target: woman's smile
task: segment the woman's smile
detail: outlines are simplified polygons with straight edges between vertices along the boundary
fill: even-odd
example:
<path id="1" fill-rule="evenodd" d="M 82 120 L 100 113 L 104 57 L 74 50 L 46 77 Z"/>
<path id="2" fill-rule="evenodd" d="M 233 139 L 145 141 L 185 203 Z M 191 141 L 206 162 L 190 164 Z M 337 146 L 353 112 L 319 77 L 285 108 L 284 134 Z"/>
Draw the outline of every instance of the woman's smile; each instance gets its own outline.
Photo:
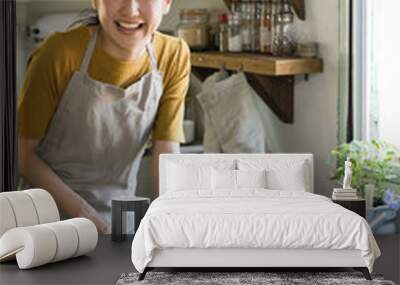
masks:
<path id="1" fill-rule="evenodd" d="M 104 50 L 116 58 L 123 60 L 134 60 L 141 56 L 146 45 L 151 41 L 152 35 L 157 29 L 161 22 L 163 15 L 168 12 L 172 0 L 92 0 L 95 7 L 98 13 L 101 28 L 101 37 Z"/>
<path id="2" fill-rule="evenodd" d="M 124 21 L 115 21 L 116 26 L 118 31 L 123 34 L 126 35 L 130 35 L 142 30 L 144 30 L 145 26 L 145 23 L 142 21 L 136 21 L 132 22 Z"/>

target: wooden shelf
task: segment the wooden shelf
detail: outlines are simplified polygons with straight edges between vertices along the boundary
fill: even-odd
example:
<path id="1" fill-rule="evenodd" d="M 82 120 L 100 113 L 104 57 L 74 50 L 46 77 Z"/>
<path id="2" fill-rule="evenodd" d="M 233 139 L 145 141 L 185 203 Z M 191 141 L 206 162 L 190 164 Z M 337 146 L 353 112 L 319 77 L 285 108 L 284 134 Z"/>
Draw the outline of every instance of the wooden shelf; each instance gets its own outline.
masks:
<path id="1" fill-rule="evenodd" d="M 303 58 L 281 58 L 257 54 L 239 53 L 201 52 L 192 52 L 191 58 L 192 64 L 192 70 L 200 79 L 204 79 L 216 70 L 224 66 L 226 70 L 234 71 L 241 70 L 246 74 L 248 82 L 262 99 L 283 122 L 291 124 L 294 123 L 294 89 L 295 75 L 306 74 L 319 73 L 323 71 L 323 60 L 318 58 L 313 59 Z"/>
<path id="2" fill-rule="evenodd" d="M 323 63 L 322 59 L 316 58 L 282 58 L 256 54 L 240 53 L 201 52 L 192 52 L 191 59 L 193 67 L 197 67 L 217 69 L 221 68 L 223 65 L 228 70 L 236 70 L 241 69 L 246 73 L 250 73 L 268 76 L 283 76 L 305 74 L 319 73 L 323 71 Z"/>

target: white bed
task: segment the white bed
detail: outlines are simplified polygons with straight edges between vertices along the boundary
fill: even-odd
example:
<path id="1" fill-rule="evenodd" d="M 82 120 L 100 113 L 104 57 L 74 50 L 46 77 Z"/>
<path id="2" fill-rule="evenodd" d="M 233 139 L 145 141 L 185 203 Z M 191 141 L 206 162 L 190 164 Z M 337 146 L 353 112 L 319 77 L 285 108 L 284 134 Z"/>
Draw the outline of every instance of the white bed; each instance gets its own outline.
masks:
<path id="1" fill-rule="evenodd" d="M 160 197 L 153 202 L 136 233 L 132 246 L 132 262 L 143 278 L 147 270 L 157 267 L 235 267 L 239 268 L 250 267 L 352 267 L 361 269 L 367 279 L 372 271 L 374 260 L 381 254 L 366 221 L 356 214 L 332 202 L 328 198 L 313 194 L 313 156 L 308 154 L 170 154 L 160 156 Z M 230 185 L 230 174 L 234 175 L 234 187 Z M 260 183 L 267 183 L 262 189 Z M 193 168 L 198 171 L 193 174 Z"/>

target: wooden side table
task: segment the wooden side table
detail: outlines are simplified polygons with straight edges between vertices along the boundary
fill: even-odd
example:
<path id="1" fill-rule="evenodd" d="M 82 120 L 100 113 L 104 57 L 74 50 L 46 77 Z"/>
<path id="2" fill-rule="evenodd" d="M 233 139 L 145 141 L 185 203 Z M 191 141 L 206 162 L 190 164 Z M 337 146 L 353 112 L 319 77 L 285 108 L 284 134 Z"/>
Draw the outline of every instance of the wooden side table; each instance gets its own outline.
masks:
<path id="1" fill-rule="evenodd" d="M 361 216 L 361 217 L 366 218 L 366 201 L 365 199 L 345 200 L 338 200 L 332 199 L 333 202 L 338 204 L 347 209 L 356 213 Z"/>
<path id="2" fill-rule="evenodd" d="M 142 197 L 134 197 L 130 198 L 112 199 L 112 241 L 122 241 L 126 239 L 126 234 L 125 234 L 127 226 L 126 223 L 126 212 L 134 212 L 135 220 L 135 233 L 138 228 L 140 223 L 146 212 L 150 204 L 150 199 Z"/>

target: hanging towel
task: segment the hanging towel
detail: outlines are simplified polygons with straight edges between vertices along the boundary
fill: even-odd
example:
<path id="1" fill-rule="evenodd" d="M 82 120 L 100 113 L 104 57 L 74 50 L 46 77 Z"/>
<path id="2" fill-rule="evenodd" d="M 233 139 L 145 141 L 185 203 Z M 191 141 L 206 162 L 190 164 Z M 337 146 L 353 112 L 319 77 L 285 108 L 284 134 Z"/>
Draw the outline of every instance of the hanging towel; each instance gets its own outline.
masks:
<path id="1" fill-rule="evenodd" d="M 222 150 L 213 126 L 211 121 L 207 113 L 205 112 L 200 99 L 203 95 L 200 94 L 204 93 L 206 94 L 212 91 L 218 82 L 222 81 L 228 78 L 229 74 L 224 70 L 219 70 L 221 71 L 217 72 L 206 78 L 206 80 L 202 83 L 201 92 L 196 94 L 196 98 L 203 110 L 204 124 L 203 147 L 205 153 L 222 153 Z"/>
<path id="2" fill-rule="evenodd" d="M 227 78 L 226 72 L 221 71 L 212 75 L 204 82 L 203 89 L 197 96 L 205 115 L 205 137 L 204 141 L 205 147 L 205 152 L 220 150 L 225 153 L 265 153 L 265 133 L 261 118 L 253 98 L 251 95 L 253 91 L 247 81 L 243 72 L 239 72 Z"/>

